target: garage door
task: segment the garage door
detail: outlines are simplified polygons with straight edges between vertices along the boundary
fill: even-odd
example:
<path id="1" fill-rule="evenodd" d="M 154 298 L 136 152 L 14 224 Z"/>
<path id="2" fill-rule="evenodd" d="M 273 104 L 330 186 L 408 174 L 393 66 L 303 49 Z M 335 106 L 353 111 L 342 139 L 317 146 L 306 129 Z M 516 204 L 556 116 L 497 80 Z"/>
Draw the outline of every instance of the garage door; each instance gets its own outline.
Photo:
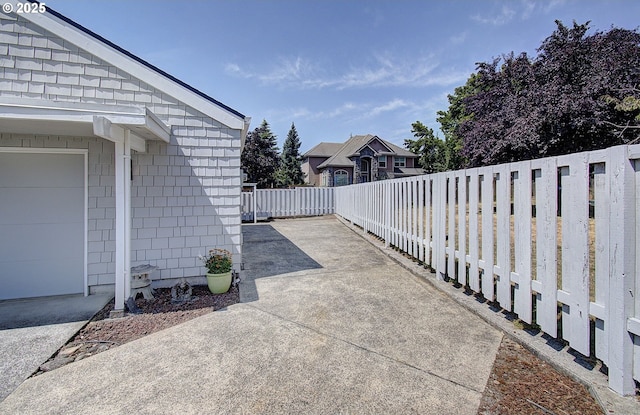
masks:
<path id="1" fill-rule="evenodd" d="M 85 187 L 84 154 L 48 153 L 21 153 L 0 151 L 0 299 L 19 298 L 77 293 L 84 293 L 84 213 Z"/>

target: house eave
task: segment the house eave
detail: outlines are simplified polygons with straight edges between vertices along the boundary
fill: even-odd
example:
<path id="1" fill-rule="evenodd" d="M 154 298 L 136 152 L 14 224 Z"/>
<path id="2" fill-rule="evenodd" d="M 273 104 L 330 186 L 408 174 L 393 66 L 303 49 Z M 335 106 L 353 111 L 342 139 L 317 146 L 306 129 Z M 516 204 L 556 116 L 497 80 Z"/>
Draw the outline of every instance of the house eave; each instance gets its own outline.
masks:
<path id="1" fill-rule="evenodd" d="M 353 167 L 353 164 L 322 164 L 318 166 L 318 169 L 324 169 L 330 167 L 336 168 L 337 167 L 346 168 Z"/>
<path id="2" fill-rule="evenodd" d="M 172 129 L 166 125 L 152 112 L 146 108 L 126 106 L 85 103 L 38 100 L 19 98 L 0 98 L 0 131 L 17 134 L 83 136 L 97 136 L 94 126 L 94 119 L 97 117 L 106 119 L 112 124 L 131 131 L 137 139 L 136 151 L 143 151 L 141 145 L 144 141 L 153 140 L 169 143 Z"/>

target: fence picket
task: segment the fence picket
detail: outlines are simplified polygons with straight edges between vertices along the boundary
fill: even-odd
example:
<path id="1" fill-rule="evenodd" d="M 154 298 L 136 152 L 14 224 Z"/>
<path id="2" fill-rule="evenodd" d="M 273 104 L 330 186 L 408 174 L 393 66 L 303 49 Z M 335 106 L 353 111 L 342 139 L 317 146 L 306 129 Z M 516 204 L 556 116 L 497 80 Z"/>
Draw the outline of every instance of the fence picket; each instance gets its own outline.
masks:
<path id="1" fill-rule="evenodd" d="M 432 196 L 432 179 L 428 176 L 423 177 L 425 206 L 424 219 L 424 239 L 423 244 L 425 249 L 424 258 L 425 264 L 431 264 L 432 260 L 432 232 L 431 232 L 433 224 L 432 215 L 432 208 L 433 204 L 431 194 Z"/>
<path id="2" fill-rule="evenodd" d="M 603 163 L 594 164 L 593 187 L 595 234 L 595 301 L 590 304 L 591 314 L 596 317 L 595 326 L 595 346 L 596 354 L 604 363 L 608 365 L 608 352 L 609 346 L 606 310 L 608 305 L 609 289 L 608 281 L 609 249 L 609 231 L 607 227 L 607 220 L 610 215 L 608 196 L 610 192 L 608 176 L 610 168 Z"/>
<path id="3" fill-rule="evenodd" d="M 490 301 L 495 301 L 494 252 L 495 252 L 494 243 L 494 173 L 492 167 L 486 167 L 479 170 L 482 174 L 482 189 L 481 187 L 482 215 L 482 267 L 483 269 L 481 283 L 482 293 L 485 298 Z"/>
<path id="4" fill-rule="evenodd" d="M 469 254 L 467 260 L 469 264 L 469 285 L 470 289 L 476 292 L 480 292 L 479 269 L 479 245 L 478 222 L 479 189 L 478 174 L 478 169 L 471 169 L 469 172 L 469 190 L 468 194 L 469 202 L 469 217 L 468 221 L 469 227 Z"/>
<path id="5" fill-rule="evenodd" d="M 637 264 L 638 244 L 636 226 L 638 219 L 638 210 L 634 182 L 636 178 L 635 166 L 637 161 L 629 161 L 629 147 L 619 146 L 610 149 L 609 161 L 610 165 L 610 201 L 609 236 L 610 240 L 609 251 L 610 255 L 609 270 L 609 304 L 607 317 L 609 341 L 609 385 L 613 390 L 623 394 L 633 394 L 635 385 L 633 380 L 634 362 L 634 346 L 637 353 L 640 348 L 639 332 L 630 335 L 629 325 L 640 311 L 634 311 L 636 299 L 640 293 L 637 272 Z M 637 378 L 640 378 L 640 374 L 636 373 Z M 637 150 L 640 146 L 634 146 Z"/>
<path id="6" fill-rule="evenodd" d="M 562 304 L 563 338 L 568 340 L 572 348 L 586 355 L 590 355 L 589 344 L 589 256 L 588 237 L 589 233 L 588 220 L 588 186 L 589 168 L 587 155 L 583 152 L 575 155 L 565 156 L 566 166 L 561 168 L 561 208 L 562 230 L 562 275 L 567 277 L 562 279 L 562 288 L 558 293 L 558 299 Z"/>
<path id="7" fill-rule="evenodd" d="M 502 165 L 498 167 L 498 176 L 496 184 L 496 263 L 494 267 L 494 271 L 497 276 L 496 298 L 500 305 L 506 310 L 511 311 L 511 284 L 510 280 L 511 266 L 511 247 L 510 228 L 511 206 L 510 194 L 511 174 L 509 165 Z"/>
<path id="8" fill-rule="evenodd" d="M 466 230 L 467 218 L 466 220 L 467 190 L 467 175 L 463 169 L 457 177 L 457 191 L 458 217 L 457 221 L 458 233 L 458 276 L 457 281 L 464 286 L 467 285 L 467 280 L 466 276 L 467 266 Z"/>
<path id="9" fill-rule="evenodd" d="M 532 287 L 536 294 L 536 322 L 540 325 L 542 330 L 553 337 L 557 337 L 558 322 L 557 317 L 557 210 L 557 196 L 558 188 L 556 159 L 551 158 L 542 160 L 536 173 L 535 187 L 536 191 L 536 280 L 532 282 Z"/>
<path id="10" fill-rule="evenodd" d="M 447 231 L 446 227 L 447 191 L 447 176 L 444 172 L 437 176 L 437 183 L 436 187 L 437 191 L 434 195 L 434 222 L 436 222 L 434 229 L 434 263 L 438 278 L 443 279 L 446 274 L 446 257 Z"/>
<path id="11" fill-rule="evenodd" d="M 531 209 L 531 167 L 530 162 L 521 162 L 516 165 L 517 169 L 517 178 L 514 184 L 514 226 L 515 272 L 511 274 L 510 280 L 516 283 L 514 294 L 514 312 L 518 314 L 519 318 L 527 323 L 531 324 L 532 320 L 531 270 L 531 224 L 532 220 Z"/>
<path id="12" fill-rule="evenodd" d="M 411 207 L 411 220 L 413 224 L 411 228 L 411 240 L 413 247 L 410 253 L 416 258 L 421 258 L 418 249 L 418 218 L 419 214 L 418 195 L 418 181 L 415 177 L 411 177 L 411 194 L 412 198 Z"/>
<path id="13" fill-rule="evenodd" d="M 424 263 L 425 259 L 424 229 L 425 217 L 424 218 L 426 205 L 424 192 L 425 190 L 424 181 L 424 177 L 417 177 L 416 183 L 417 189 L 417 208 L 418 222 L 417 226 L 418 228 L 417 232 L 418 260 Z"/>
<path id="14" fill-rule="evenodd" d="M 447 220 L 447 231 L 446 229 L 447 247 L 446 252 L 448 256 L 446 272 L 447 272 L 449 277 L 455 279 L 456 272 L 455 269 L 455 247 L 456 233 L 455 218 L 456 210 L 455 208 L 456 196 L 455 173 L 447 173 Z"/>

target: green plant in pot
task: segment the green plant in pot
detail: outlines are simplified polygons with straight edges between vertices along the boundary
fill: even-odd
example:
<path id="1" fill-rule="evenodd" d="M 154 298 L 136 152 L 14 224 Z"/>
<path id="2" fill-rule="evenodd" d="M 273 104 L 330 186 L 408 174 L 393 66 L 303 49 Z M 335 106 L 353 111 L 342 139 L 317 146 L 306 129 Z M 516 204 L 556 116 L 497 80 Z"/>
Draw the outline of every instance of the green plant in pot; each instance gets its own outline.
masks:
<path id="1" fill-rule="evenodd" d="M 227 250 L 215 248 L 217 249 L 211 249 L 206 256 L 199 256 L 207 270 L 207 282 L 210 291 L 215 294 L 219 294 L 227 292 L 231 286 L 232 278 L 232 254 Z"/>

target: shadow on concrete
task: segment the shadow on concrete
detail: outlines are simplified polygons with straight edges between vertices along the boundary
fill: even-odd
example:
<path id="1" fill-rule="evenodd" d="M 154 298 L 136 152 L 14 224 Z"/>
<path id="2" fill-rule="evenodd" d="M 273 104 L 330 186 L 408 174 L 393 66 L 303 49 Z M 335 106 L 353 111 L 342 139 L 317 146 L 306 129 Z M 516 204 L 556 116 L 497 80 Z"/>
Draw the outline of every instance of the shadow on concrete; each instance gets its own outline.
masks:
<path id="1" fill-rule="evenodd" d="M 60 324 L 83 321 L 88 321 L 112 299 L 114 295 L 106 294 L 85 296 L 81 294 L 52 296 L 0 301 L 0 330 L 12 329 Z"/>
<path id="2" fill-rule="evenodd" d="M 310 257 L 284 236 L 268 224 L 242 224 L 244 275 L 240 287 L 240 295 L 242 303 L 259 300 L 255 284 L 255 279 L 274 276 L 305 270 L 323 268 L 320 264 Z"/>

